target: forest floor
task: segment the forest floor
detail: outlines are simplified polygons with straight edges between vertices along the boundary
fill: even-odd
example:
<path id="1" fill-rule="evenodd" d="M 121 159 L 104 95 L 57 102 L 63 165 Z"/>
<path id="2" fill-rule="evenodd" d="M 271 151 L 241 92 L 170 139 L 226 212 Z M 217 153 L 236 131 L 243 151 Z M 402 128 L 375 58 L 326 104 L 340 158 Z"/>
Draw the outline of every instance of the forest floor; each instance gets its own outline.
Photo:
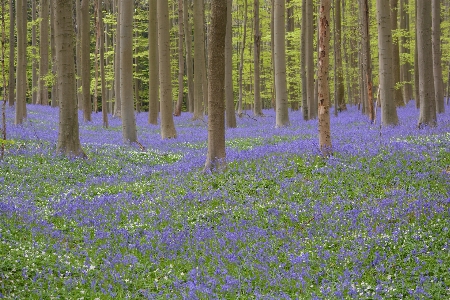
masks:
<path id="1" fill-rule="evenodd" d="M 58 109 L 28 105 L 28 120 L 21 126 L 13 126 L 14 109 L 7 107 L 8 135 L 4 159 L 0 164 L 0 298 L 13 299 L 359 299 L 450 299 L 450 113 L 440 114 L 436 128 L 417 129 L 418 112 L 412 103 L 398 110 L 400 126 L 384 127 L 371 123 L 354 107 L 330 119 L 334 155 L 323 159 L 318 148 L 317 120 L 303 122 L 300 112 L 290 112 L 291 127 L 275 128 L 274 111 L 265 111 L 266 117 L 238 119 L 238 127 L 226 131 L 228 170 L 219 174 L 203 174 L 202 170 L 206 157 L 207 127 L 204 121 L 192 121 L 188 112 L 174 119 L 179 138 L 161 141 L 158 126 L 148 125 L 146 113 L 137 114 L 138 140 L 145 148 L 123 144 L 120 120 L 111 117 L 109 129 L 102 129 L 101 114 L 94 114 L 92 123 L 80 121 L 80 138 L 88 159 L 68 159 L 56 154 Z"/>

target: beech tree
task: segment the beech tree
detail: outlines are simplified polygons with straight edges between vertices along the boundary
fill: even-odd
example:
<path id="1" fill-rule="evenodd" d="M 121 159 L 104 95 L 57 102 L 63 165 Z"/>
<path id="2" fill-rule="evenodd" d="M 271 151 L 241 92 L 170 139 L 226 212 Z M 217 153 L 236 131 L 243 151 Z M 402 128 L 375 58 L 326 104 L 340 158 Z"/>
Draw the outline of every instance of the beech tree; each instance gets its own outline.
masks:
<path id="1" fill-rule="evenodd" d="M 91 121 L 92 109 L 90 87 L 91 79 L 90 52 L 90 25 L 89 0 L 82 0 L 81 5 L 81 22 L 80 26 L 81 32 L 81 77 L 82 85 L 83 113 L 83 117 L 84 121 Z"/>
<path id="2" fill-rule="evenodd" d="M 442 71 L 441 48 L 440 44 L 441 42 L 441 31 L 440 27 L 441 19 L 440 15 L 441 7 L 440 0 L 432 0 L 432 37 L 433 65 L 434 87 L 435 91 L 436 111 L 438 113 L 442 113 L 445 111 L 444 100 L 444 96 L 443 75 Z"/>
<path id="3" fill-rule="evenodd" d="M 14 59 L 9 59 L 9 69 L 8 92 L 9 100 L 8 102 L 9 106 L 13 106 L 15 101 L 15 74 Z M 14 39 L 15 35 L 14 26 L 9 25 L 9 57 L 15 57 L 15 46 Z M 10 24 L 15 24 L 15 18 L 14 5 L 17 1 L 9 0 L 9 10 Z"/>
<path id="4" fill-rule="evenodd" d="M 27 60 L 26 56 L 27 48 L 27 0 L 17 0 L 16 3 L 17 29 L 17 54 L 16 87 L 15 121 L 15 125 L 22 124 L 26 116 L 26 93 L 28 84 L 26 79 L 27 65 Z"/>
<path id="5" fill-rule="evenodd" d="M 37 103 L 44 105 L 48 105 L 48 90 L 46 80 L 48 74 L 49 68 L 48 54 L 49 44 L 49 34 L 48 30 L 49 24 L 49 4 L 48 0 L 41 0 L 40 5 L 40 16 L 41 20 L 40 25 L 40 36 L 39 51 L 40 55 L 39 66 L 39 86 L 37 99 Z"/>
<path id="6" fill-rule="evenodd" d="M 232 38 L 232 12 L 231 14 L 232 6 L 232 0 L 227 0 L 227 22 L 226 26 L 225 49 L 225 80 L 224 78 L 225 86 L 226 117 L 226 126 L 229 128 L 236 128 L 236 119 L 234 105 L 233 82 L 233 60 L 232 53 L 233 49 Z"/>
<path id="7" fill-rule="evenodd" d="M 193 118 L 194 120 L 203 118 L 203 78 L 202 69 L 204 66 L 203 62 L 205 57 L 204 52 L 204 42 L 203 25 L 204 27 L 203 18 L 203 0 L 194 0 L 194 113 Z"/>
<path id="8" fill-rule="evenodd" d="M 254 29 L 253 27 L 254 33 L 254 68 L 254 108 L 253 112 L 255 116 L 263 116 L 262 107 L 261 97 L 260 74 L 260 69 L 261 47 L 261 34 L 260 29 L 259 8 L 260 10 L 259 4 L 259 0 L 254 0 Z"/>
<path id="9" fill-rule="evenodd" d="M 158 47 L 157 8 L 157 0 L 149 0 L 149 28 L 148 32 L 149 54 L 149 97 L 148 95 L 149 102 L 148 123 L 156 125 L 157 121 L 159 109 L 159 70 Z"/>

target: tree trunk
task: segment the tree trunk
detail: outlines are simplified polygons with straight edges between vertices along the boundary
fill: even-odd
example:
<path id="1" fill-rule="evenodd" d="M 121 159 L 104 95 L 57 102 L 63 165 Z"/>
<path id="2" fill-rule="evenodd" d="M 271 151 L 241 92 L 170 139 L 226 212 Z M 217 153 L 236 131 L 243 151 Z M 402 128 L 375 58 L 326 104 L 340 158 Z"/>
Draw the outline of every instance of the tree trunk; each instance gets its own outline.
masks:
<path id="1" fill-rule="evenodd" d="M 400 65 L 399 46 L 399 42 L 393 40 L 392 47 L 393 54 L 392 57 L 392 68 L 394 84 L 394 96 L 396 107 L 400 107 L 405 105 L 399 84 L 400 84 Z M 397 23 L 397 19 L 398 1 L 400 0 L 390 0 L 390 4 L 391 10 L 390 15 L 392 36 L 396 32 L 398 27 Z"/>
<path id="2" fill-rule="evenodd" d="M 226 113 L 226 126 L 229 128 L 236 128 L 236 118 L 234 106 L 233 81 L 233 69 L 232 50 L 233 52 L 232 43 L 232 0 L 227 0 L 227 23 L 226 27 L 225 48 L 225 91 Z"/>
<path id="3" fill-rule="evenodd" d="M 335 9 L 336 13 L 335 17 L 336 33 L 336 61 L 337 83 L 337 101 L 339 105 L 340 110 L 347 110 L 347 108 L 344 94 L 345 94 L 343 71 L 341 45 L 342 41 L 341 36 L 342 29 L 341 22 L 341 0 L 336 1 Z"/>
<path id="4" fill-rule="evenodd" d="M 170 31 L 168 3 L 167 0 L 157 0 L 158 28 L 159 63 L 160 92 L 161 100 L 161 139 L 176 138 L 177 135 L 172 115 L 173 106 L 172 103 L 172 85 L 171 81 L 170 48 L 169 29 Z"/>
<path id="5" fill-rule="evenodd" d="M 59 126 L 57 148 L 58 152 L 70 157 L 86 157 L 80 145 L 76 89 L 74 57 L 74 33 L 72 19 L 73 2 L 70 0 L 53 0 L 55 15 L 55 36 L 57 68 L 58 72 L 57 76 L 59 107 Z"/>
<path id="6" fill-rule="evenodd" d="M 184 8 L 184 19 L 185 27 L 184 25 L 185 37 L 186 59 L 187 82 L 188 88 L 188 109 L 190 113 L 194 113 L 194 79 L 192 55 L 192 43 L 191 28 L 189 20 L 189 14 L 190 0 L 183 0 Z"/>
<path id="7" fill-rule="evenodd" d="M 393 54 L 392 41 L 392 36 L 389 7 L 384 0 L 376 0 L 377 8 L 378 38 L 379 60 L 379 74 L 381 106 L 381 120 L 382 125 L 395 125 L 398 123 L 398 119 L 394 95 L 394 80 L 392 70 L 392 58 Z"/>
<path id="8" fill-rule="evenodd" d="M 104 128 L 108 128 L 109 124 L 108 123 L 108 118 L 107 97 L 106 81 L 105 74 L 105 65 L 104 61 L 105 61 L 104 53 L 105 49 L 104 44 L 103 23 L 103 15 L 102 0 L 97 0 L 98 14 L 98 37 L 99 41 L 100 69 L 101 91 L 102 103 L 102 119 Z"/>
<path id="9" fill-rule="evenodd" d="M 332 150 L 330 126 L 330 118 L 329 111 L 330 107 L 328 75 L 329 61 L 329 45 L 330 33 L 329 24 L 331 23 L 330 16 L 331 3 L 330 0 L 320 0 L 319 21 L 319 46 L 318 69 L 318 117 L 319 143 L 323 156 L 329 156 Z"/>
<path id="10" fill-rule="evenodd" d="M 364 72 L 363 77 L 367 90 L 365 91 L 367 100 L 366 104 L 368 116 L 371 123 L 375 122 L 375 117 L 373 101 L 373 93 L 372 89 L 373 89 L 371 77 L 371 63 L 370 42 L 369 19 L 369 9 L 368 0 L 360 0 L 360 12 L 362 28 L 362 50 L 363 66 Z"/>
<path id="11" fill-rule="evenodd" d="M 299 107 L 298 97 L 296 94 L 295 86 L 299 83 L 295 82 L 297 78 L 295 74 L 296 70 L 294 67 L 293 55 L 289 53 L 296 51 L 296 46 L 294 50 L 293 44 L 290 37 L 287 40 L 287 47 L 288 51 L 287 60 L 287 66 L 289 66 L 287 69 L 288 78 L 287 82 L 288 86 L 288 97 L 290 105 L 292 111 L 298 111 Z M 292 0 L 287 0 L 287 22 L 286 29 L 289 35 L 292 35 L 295 29 L 294 24 L 294 5 Z"/>
<path id="12" fill-rule="evenodd" d="M 203 0 L 194 0 L 194 111 L 193 120 L 203 119 L 203 78 L 202 69 L 204 65 L 203 61 L 205 57 L 204 53 L 203 14 Z"/>
<path id="13" fill-rule="evenodd" d="M 433 65 L 433 56 L 429 53 L 433 53 L 432 44 L 432 5 L 430 0 L 417 0 L 417 34 L 419 81 L 420 105 L 420 114 L 418 122 L 419 128 L 426 126 L 436 126 L 437 121 L 436 112 L 436 106 L 433 75 L 433 69 L 429 66 Z"/>
<path id="14" fill-rule="evenodd" d="M 314 38 L 313 33 L 314 24 L 313 13 L 314 15 L 313 6 L 313 0 L 306 0 L 306 11 L 305 15 L 306 21 L 306 28 L 305 26 L 306 34 L 305 50 L 306 58 L 306 85 L 307 99 L 308 115 L 308 119 L 312 119 L 316 117 L 317 112 L 315 109 L 316 107 L 314 98 L 315 98 L 314 64 L 314 51 L 315 51 L 313 39 Z"/>
<path id="15" fill-rule="evenodd" d="M 38 55 L 36 49 L 38 48 L 37 44 L 36 27 L 36 0 L 32 0 L 32 22 L 33 20 L 32 27 L 32 81 L 31 85 L 32 97 L 32 101 L 31 99 L 32 104 L 37 104 L 38 92 L 38 85 L 39 87 L 38 78 L 38 69 L 37 71 L 38 61 L 37 59 Z"/>
<path id="16" fill-rule="evenodd" d="M 15 101 L 15 80 L 16 82 L 15 72 L 14 59 L 9 59 L 9 73 L 8 90 L 9 102 L 9 106 L 13 106 Z M 9 27 L 9 57 L 15 57 L 15 25 Z M 15 24 L 15 13 L 14 9 L 17 1 L 9 0 L 9 8 L 10 24 Z"/>
<path id="17" fill-rule="evenodd" d="M 51 36 L 51 40 L 50 38 L 51 44 L 52 66 L 52 75 L 55 79 L 57 75 L 56 49 L 55 44 L 55 40 L 54 36 L 55 36 L 54 30 L 55 26 L 55 20 L 54 7 L 52 3 L 50 3 L 50 19 L 51 27 L 50 25 Z M 51 106 L 54 107 L 58 106 L 58 85 L 55 83 L 52 84 L 51 99 Z"/>
<path id="18" fill-rule="evenodd" d="M 253 110 L 255 116 L 263 116 L 262 107 L 261 95 L 260 70 L 260 60 L 261 48 L 260 44 L 261 40 L 260 24 L 259 11 L 260 9 L 259 0 L 254 0 L 254 53 L 253 51 L 254 57 L 254 112 Z"/>
<path id="19" fill-rule="evenodd" d="M 414 92 L 416 108 L 419 109 L 421 100 L 420 101 L 419 82 L 419 65 L 418 56 L 417 33 L 418 29 L 417 24 L 418 15 L 416 12 L 416 20 L 415 41 L 416 39 L 415 47 L 414 68 Z M 415 0 L 415 10 L 417 13 L 417 0 Z"/>
<path id="20" fill-rule="evenodd" d="M 275 63 L 275 75 L 276 97 L 276 127 L 282 127 L 290 125 L 288 110 L 287 86 L 286 77 L 286 67 L 285 30 L 285 0 L 275 0 L 274 5 L 274 41 L 275 45 L 274 49 Z"/>
<path id="21" fill-rule="evenodd" d="M 225 135 L 225 106 L 224 95 L 225 51 L 225 42 L 227 19 L 227 2 L 222 0 L 211 0 L 211 13 L 210 28 L 208 38 L 208 76 L 209 80 L 208 95 L 208 149 L 204 172 L 213 171 L 221 171 L 226 168 Z"/>
<path id="22" fill-rule="evenodd" d="M 441 35 L 440 25 L 441 21 L 440 12 L 440 0 L 432 0 L 432 40 L 433 62 L 434 90 L 435 88 L 436 113 L 445 113 L 444 98 L 444 90 L 442 68 L 441 51 L 441 47 L 440 43 Z"/>
<path id="23" fill-rule="evenodd" d="M 121 57 L 120 53 L 121 49 L 121 26 L 120 22 L 121 22 L 120 17 L 121 13 L 120 9 L 121 7 L 120 2 L 121 0 L 116 0 L 116 5 L 115 5 L 117 17 L 116 34 L 115 58 L 114 67 L 115 68 L 114 75 L 115 98 L 114 115 L 119 118 L 121 118 L 122 112 L 121 113 L 122 106 L 121 101 L 121 81 L 120 83 L 121 77 L 121 63 L 120 61 Z"/>
<path id="24" fill-rule="evenodd" d="M 302 4 L 301 35 L 301 40 L 300 61 L 301 65 L 300 67 L 302 87 L 302 110 L 303 120 L 307 121 L 309 118 L 308 111 L 307 90 L 307 86 L 306 63 L 306 53 L 305 55 L 306 49 L 306 19 L 307 21 L 306 12 L 306 0 L 303 0 Z"/>
<path id="25" fill-rule="evenodd" d="M 92 106 L 91 101 L 90 84 L 91 80 L 90 69 L 90 23 L 89 4 L 89 0 L 82 0 L 81 5 L 81 71 L 83 107 L 83 117 L 84 121 L 91 121 Z"/>
<path id="26" fill-rule="evenodd" d="M 49 5 L 48 0 L 41 0 L 41 10 L 40 17 L 41 15 L 40 30 L 40 41 L 39 46 L 40 50 L 39 77 L 39 89 L 37 103 L 44 105 L 48 105 L 48 90 L 46 80 L 46 76 L 48 75 L 49 69 L 48 53 L 49 43 L 48 37 L 49 37 L 48 27 L 49 21 Z"/>
<path id="27" fill-rule="evenodd" d="M 17 59 L 16 92 L 15 120 L 16 125 L 23 123 L 24 118 L 26 118 L 26 100 L 27 82 L 26 78 L 27 64 L 26 52 L 27 54 L 27 5 L 26 0 L 16 0 L 17 32 Z"/>
<path id="28" fill-rule="evenodd" d="M 158 39 L 157 6 L 157 0 L 149 0 L 149 36 L 148 34 L 149 42 L 149 106 L 148 123 L 151 124 L 157 125 L 158 116 L 159 108 L 159 70 L 158 47 Z"/>
<path id="29" fill-rule="evenodd" d="M 76 5 L 75 7 L 76 21 L 76 70 L 77 74 L 76 78 L 77 90 L 77 97 L 78 109 L 82 110 L 83 108 L 82 80 L 81 53 L 82 52 L 81 47 L 81 0 L 77 0 L 75 1 Z"/>
<path id="30" fill-rule="evenodd" d="M 404 82 L 403 89 L 402 88 L 403 95 L 403 99 L 404 103 L 408 103 L 412 98 L 412 86 L 410 82 L 411 80 L 411 76 L 410 72 L 411 66 L 408 60 L 401 65 L 401 81 Z M 407 10 L 408 4 L 408 0 L 400 0 L 400 28 L 402 31 L 409 32 L 409 21 L 408 23 L 409 15 Z M 405 46 L 409 41 L 409 37 L 408 39 L 403 35 L 400 40 L 400 53 L 407 56 L 410 52 L 410 48 Z"/>
<path id="31" fill-rule="evenodd" d="M 137 137 L 136 124 L 134 110 L 133 83 L 133 15 L 134 7 L 133 2 L 125 0 L 119 0 L 120 30 L 120 91 L 121 107 L 122 129 L 122 135 L 125 143 L 132 143 L 137 141 Z"/>
<path id="32" fill-rule="evenodd" d="M 238 109 L 238 116 L 242 118 L 243 112 L 243 75 L 244 59 L 244 55 L 246 42 L 247 20 L 247 0 L 244 0 L 244 10 L 243 31 L 243 37 L 241 47 L 240 55 L 239 74 L 239 88 Z"/>
<path id="33" fill-rule="evenodd" d="M 178 0 L 178 22 L 179 28 L 178 35 L 179 33 L 178 52 L 178 99 L 177 104 L 175 110 L 175 116 L 181 116 L 182 105 L 184 96 L 184 68 L 185 62 L 184 63 L 183 43 L 184 39 L 183 4 L 183 0 Z"/>

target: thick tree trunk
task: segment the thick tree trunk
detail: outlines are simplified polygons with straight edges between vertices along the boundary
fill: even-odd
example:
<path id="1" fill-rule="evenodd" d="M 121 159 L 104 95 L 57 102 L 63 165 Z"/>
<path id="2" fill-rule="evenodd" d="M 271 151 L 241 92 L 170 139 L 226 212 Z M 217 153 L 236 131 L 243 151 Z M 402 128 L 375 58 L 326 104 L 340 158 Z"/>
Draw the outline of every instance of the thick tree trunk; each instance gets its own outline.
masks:
<path id="1" fill-rule="evenodd" d="M 78 109 L 83 110 L 82 78 L 82 74 L 81 51 L 82 53 L 81 46 L 81 0 L 76 0 L 75 3 L 76 3 L 75 7 L 76 21 L 76 68 L 77 75 L 76 77 L 77 91 L 77 97 Z"/>
<path id="2" fill-rule="evenodd" d="M 204 52 L 204 37 L 203 30 L 204 32 L 203 15 L 203 0 L 194 0 L 194 99 L 194 111 L 193 120 L 203 119 L 203 78 L 202 69 L 204 65 L 203 61 L 205 57 Z"/>
<path id="3" fill-rule="evenodd" d="M 331 4 L 330 0 L 320 0 L 319 19 L 319 46 L 318 69 L 318 119 L 319 141 L 319 145 L 323 155 L 328 157 L 331 153 L 331 146 L 330 117 L 329 113 L 330 107 L 328 75 L 329 61 L 329 49 L 330 29 L 329 27 L 331 22 L 330 15 Z"/>
<path id="4" fill-rule="evenodd" d="M 288 110 L 287 81 L 286 83 L 286 67 L 285 30 L 285 0 L 275 0 L 274 5 L 274 41 L 275 45 L 274 49 L 275 63 L 275 75 L 276 97 L 276 127 L 282 127 L 290 125 Z"/>
<path id="5" fill-rule="evenodd" d="M 167 0 L 157 0 L 158 24 L 158 35 L 159 57 L 159 76 L 160 80 L 161 112 L 161 139 L 176 138 L 177 135 L 172 115 L 173 108 L 172 101 L 172 85 L 171 81 L 170 48 L 169 29 L 170 31 L 169 18 L 169 13 Z"/>
<path id="6" fill-rule="evenodd" d="M 157 124 L 159 108 L 159 70 L 158 47 L 158 40 L 157 7 L 157 0 L 149 0 L 149 66 L 149 106 L 148 123 L 156 125 Z"/>
<path id="7" fill-rule="evenodd" d="M 114 78 L 115 98 L 114 115 L 120 119 L 122 114 L 121 109 L 122 109 L 121 98 L 121 81 L 120 83 L 121 77 L 121 63 L 120 61 L 121 57 L 120 53 L 121 45 L 121 23 L 120 25 L 121 20 L 120 15 L 121 14 L 120 7 L 121 9 L 120 2 L 122 0 L 115 0 L 116 4 L 115 8 L 116 8 L 117 21 L 116 30 L 116 45 L 115 47 Z"/>
<path id="8" fill-rule="evenodd" d="M 125 0 L 119 0 L 120 2 L 119 8 L 120 22 L 120 91 L 121 107 L 122 129 L 122 135 L 125 143 L 132 143 L 137 141 L 137 137 L 136 124 L 134 110 L 133 83 L 133 14 L 134 8 L 133 2 Z"/>
<path id="9" fill-rule="evenodd" d="M 361 20 L 362 28 L 361 26 L 362 34 L 362 49 L 363 67 L 364 71 L 363 78 L 365 81 L 366 90 L 364 92 L 366 95 L 367 100 L 366 104 L 368 116 L 372 124 L 375 120 L 375 117 L 373 101 L 372 95 L 373 95 L 372 87 L 371 70 L 371 63 L 370 44 L 369 21 L 369 9 L 368 0 L 360 0 L 360 12 Z"/>
<path id="10" fill-rule="evenodd" d="M 417 0 L 417 36 L 419 79 L 420 107 L 420 113 L 418 123 L 419 128 L 425 126 L 435 126 L 437 122 L 436 110 L 436 106 L 433 75 L 433 69 L 430 67 L 433 63 L 432 50 L 432 5 L 430 0 Z"/>
<path id="11" fill-rule="evenodd" d="M 233 63 L 232 56 L 233 52 L 232 43 L 232 0 L 227 0 L 227 23 L 226 27 L 225 48 L 225 91 L 226 113 L 226 126 L 229 128 L 236 128 L 236 118 L 234 105 L 233 82 Z M 254 1 L 260 1 L 256 0 Z"/>
<path id="12" fill-rule="evenodd" d="M 57 148 L 58 152 L 70 157 L 86 157 L 81 147 L 79 136 L 79 131 L 76 89 L 74 57 L 74 35 L 72 19 L 72 14 L 73 2 L 70 0 L 53 0 L 55 12 L 55 38 L 58 76 L 57 76 L 59 107 L 59 126 Z"/>
<path id="13" fill-rule="evenodd" d="M 49 21 L 49 4 L 48 0 L 41 0 L 41 10 L 40 17 L 41 15 L 40 30 L 40 40 L 39 47 L 40 51 L 39 72 L 39 89 L 37 103 L 44 105 L 48 105 L 48 90 L 46 82 L 46 76 L 48 75 L 49 69 L 48 53 L 49 43 L 48 37 L 49 37 L 48 27 Z"/>
<path id="14" fill-rule="evenodd" d="M 306 20 L 307 20 L 306 13 L 306 0 L 303 0 L 302 4 L 301 25 L 301 40 L 300 61 L 301 65 L 300 67 L 302 87 L 302 112 L 303 120 L 307 121 L 309 118 L 308 112 L 307 89 L 306 63 Z"/>
<path id="15" fill-rule="evenodd" d="M 81 5 L 81 66 L 83 105 L 83 117 L 84 121 L 91 121 L 92 106 L 91 101 L 90 84 L 91 80 L 90 69 L 91 71 L 90 62 L 90 23 L 89 4 L 89 0 L 82 0 Z"/>
<path id="16" fill-rule="evenodd" d="M 377 0 L 377 11 L 378 33 L 379 64 L 380 99 L 381 103 L 381 120 L 382 125 L 395 125 L 398 123 L 398 119 L 394 97 L 394 81 L 392 69 L 392 58 L 393 54 L 392 41 L 392 33 L 391 29 L 389 5 L 383 0 Z"/>
<path id="17" fill-rule="evenodd" d="M 393 54 L 392 55 L 392 68 L 394 84 L 394 96 L 396 107 L 400 107 L 405 105 L 402 94 L 401 89 L 398 85 L 400 84 L 400 65 L 399 46 L 399 42 L 393 40 L 392 47 Z M 396 30 L 397 32 L 398 24 L 397 26 L 398 21 L 397 19 L 398 1 L 400 0 L 390 0 L 390 5 L 391 9 L 390 14 L 392 36 Z"/>
<path id="18" fill-rule="evenodd" d="M 15 118 L 15 124 L 18 125 L 23 123 L 24 118 L 26 118 L 26 101 L 27 81 L 26 79 L 27 63 L 26 55 L 27 51 L 27 6 L 26 0 L 17 0 L 16 3 L 17 29 L 17 64 L 16 87 L 16 95 Z"/>
<path id="19" fill-rule="evenodd" d="M 105 53 L 104 41 L 105 35 L 104 37 L 103 30 L 104 26 L 103 25 L 103 15 L 102 0 L 97 0 L 98 12 L 98 37 L 99 41 L 100 69 L 101 86 L 102 108 L 102 120 L 104 128 L 108 128 L 109 124 L 108 123 L 108 118 L 107 97 L 106 81 L 105 74 L 105 58 L 104 51 Z"/>
<path id="20" fill-rule="evenodd" d="M 254 50 L 253 55 L 254 53 L 254 108 L 253 112 L 255 116 L 263 116 L 262 107 L 261 95 L 260 70 L 260 60 L 261 48 L 260 44 L 261 40 L 260 24 L 259 11 L 260 9 L 259 0 L 254 0 Z"/>
<path id="21" fill-rule="evenodd" d="M 416 12 L 416 22 L 415 39 L 416 41 L 415 46 L 414 67 L 414 92 L 416 108 L 419 109 L 421 100 L 420 101 L 419 82 L 419 73 L 420 73 L 419 69 L 418 52 L 417 37 L 417 33 L 418 29 L 417 24 L 418 15 Z M 415 0 L 415 10 L 417 13 L 417 0 Z"/>
<path id="22" fill-rule="evenodd" d="M 441 50 L 440 42 L 441 36 L 441 32 L 440 25 L 441 21 L 440 12 L 440 0 L 432 0 L 432 40 L 433 62 L 434 90 L 435 88 L 436 113 L 445 113 L 444 98 L 444 90 L 442 69 Z"/>
<path id="23" fill-rule="evenodd" d="M 51 40 L 50 38 L 51 44 L 52 66 L 52 75 L 55 79 L 57 75 L 56 49 L 55 44 L 55 37 L 54 39 L 55 34 L 54 29 L 55 25 L 55 20 L 54 7 L 52 3 L 50 3 L 50 22 Z M 52 86 L 51 97 L 51 106 L 54 107 L 58 106 L 58 85 L 54 82 Z"/>
<path id="24" fill-rule="evenodd" d="M 38 54 L 37 53 L 36 49 L 38 48 L 37 44 L 36 27 L 36 18 L 37 20 L 36 11 L 36 0 L 32 0 L 32 26 L 32 60 L 31 58 L 32 64 L 32 77 L 31 88 L 32 94 L 31 103 L 33 104 L 37 104 L 39 80 L 38 79 L 38 65 L 39 63 L 37 59 Z"/>
<path id="25" fill-rule="evenodd" d="M 8 92 L 9 100 L 8 102 L 9 106 L 13 106 L 15 101 L 15 80 L 16 82 L 15 72 L 14 59 L 9 59 L 9 69 Z M 15 57 L 15 29 L 14 31 L 15 26 L 10 26 L 9 31 L 9 57 Z M 15 24 L 15 13 L 14 9 L 17 1 L 9 0 L 9 8 L 10 24 Z"/>
<path id="26" fill-rule="evenodd" d="M 205 172 L 212 171 L 221 171 L 226 168 L 225 135 L 225 107 L 224 94 L 225 50 L 225 42 L 227 18 L 227 5 L 226 1 L 220 0 L 211 0 L 211 20 L 208 38 L 208 76 L 209 80 L 208 97 L 208 150 L 204 170 Z"/>
<path id="27" fill-rule="evenodd" d="M 314 38 L 313 33 L 314 24 L 313 13 L 314 15 L 313 6 L 313 0 L 306 0 L 306 11 L 305 15 L 306 21 L 306 28 L 305 26 L 306 34 L 305 50 L 306 58 L 306 85 L 307 99 L 308 115 L 308 119 L 313 119 L 317 116 L 317 112 L 315 108 L 318 108 L 315 104 L 315 91 L 314 68 L 314 51 L 315 51 L 313 39 Z"/>

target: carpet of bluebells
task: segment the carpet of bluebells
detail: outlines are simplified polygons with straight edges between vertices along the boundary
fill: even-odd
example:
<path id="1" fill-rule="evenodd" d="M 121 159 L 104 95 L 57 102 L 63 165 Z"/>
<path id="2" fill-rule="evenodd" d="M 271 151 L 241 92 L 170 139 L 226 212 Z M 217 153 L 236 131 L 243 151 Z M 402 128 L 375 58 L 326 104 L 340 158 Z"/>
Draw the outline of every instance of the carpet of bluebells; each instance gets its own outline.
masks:
<path id="1" fill-rule="evenodd" d="M 334 156 L 322 159 L 318 147 L 317 120 L 303 121 L 300 112 L 290 112 L 291 126 L 276 129 L 274 111 L 265 111 L 265 117 L 255 118 L 248 116 L 238 119 L 238 127 L 226 131 L 228 170 L 219 174 L 204 174 L 202 170 L 206 156 L 207 129 L 205 120 L 193 121 L 188 113 L 174 119 L 179 138 L 161 141 L 158 126 L 148 125 L 146 113 L 137 114 L 138 138 L 145 149 L 123 143 L 120 120 L 110 117 L 110 128 L 102 128 L 101 114 L 94 114 L 92 123 L 80 121 L 80 138 L 88 159 L 69 159 L 56 154 L 58 111 L 54 108 L 29 105 L 27 122 L 20 126 L 13 126 L 14 110 L 7 107 L 7 140 L 4 160 L 0 164 L 0 298 L 11 299 L 379 299 L 450 299 L 450 113 L 438 115 L 438 127 L 417 129 L 418 112 L 412 102 L 407 107 L 398 109 L 400 126 L 380 128 L 379 122 L 373 125 L 354 107 L 331 119 Z"/>

